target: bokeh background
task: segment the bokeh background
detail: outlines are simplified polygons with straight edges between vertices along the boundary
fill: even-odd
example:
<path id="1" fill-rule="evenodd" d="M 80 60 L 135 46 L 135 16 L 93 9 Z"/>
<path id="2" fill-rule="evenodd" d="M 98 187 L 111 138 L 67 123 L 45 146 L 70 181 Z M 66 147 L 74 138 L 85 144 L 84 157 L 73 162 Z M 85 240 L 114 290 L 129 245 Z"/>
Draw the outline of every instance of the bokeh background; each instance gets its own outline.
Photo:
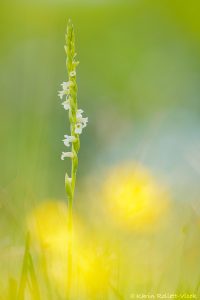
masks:
<path id="1" fill-rule="evenodd" d="M 72 19 L 75 27 L 76 45 L 80 64 L 78 68 L 78 103 L 89 118 L 88 126 L 81 136 L 78 177 L 74 210 L 77 217 L 81 243 L 77 248 L 77 252 L 88 252 L 82 255 L 84 279 L 79 285 L 80 294 L 73 299 L 132 299 L 135 293 L 180 292 L 198 293 L 200 280 L 200 176 L 200 53 L 200 2 L 196 0 L 132 0 L 114 1 L 20 0 L 6 1 L 2 0 L 0 6 L 0 27 L 1 45 L 0 50 L 1 134 L 0 245 L 0 299 L 7 299 L 9 282 L 19 283 L 26 231 L 31 230 L 35 244 L 44 240 L 51 249 L 48 260 L 52 267 L 48 270 L 53 299 L 64 299 L 65 281 L 65 271 L 60 266 L 65 245 L 65 202 L 64 175 L 69 163 L 59 159 L 64 147 L 61 140 L 68 131 L 67 113 L 61 107 L 57 92 L 60 88 L 60 83 L 67 80 L 65 65 L 64 36 L 68 18 Z M 44 300 L 47 294 L 42 274 L 37 246 L 31 245 Z M 41 228 L 32 226 L 34 217 Z M 55 241 L 55 235 L 61 238 Z M 57 244 L 56 250 L 52 245 Z"/>

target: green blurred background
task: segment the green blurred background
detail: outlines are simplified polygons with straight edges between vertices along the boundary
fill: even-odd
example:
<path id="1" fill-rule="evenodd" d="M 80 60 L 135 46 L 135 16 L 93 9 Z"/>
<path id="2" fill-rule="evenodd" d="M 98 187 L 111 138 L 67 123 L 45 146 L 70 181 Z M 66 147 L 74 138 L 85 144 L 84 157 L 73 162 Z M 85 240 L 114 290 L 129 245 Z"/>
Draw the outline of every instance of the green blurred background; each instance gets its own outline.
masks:
<path id="1" fill-rule="evenodd" d="M 98 199 L 98 184 L 104 181 L 104 171 L 109 166 L 116 165 L 124 161 L 138 161 L 148 168 L 167 185 L 177 213 L 173 223 L 178 233 L 185 227 L 189 233 L 193 248 L 199 249 L 200 187 L 199 181 L 200 167 L 200 83 L 200 1 L 175 0 L 73 1 L 55 0 L 25 1 L 1 1 L 0 8 L 1 24 L 0 28 L 1 44 L 0 50 L 1 132 L 0 244 L 2 263 L 9 269 L 9 258 L 3 254 L 14 245 L 23 246 L 24 232 L 24 221 L 27 213 L 36 205 L 45 199 L 65 199 L 64 179 L 67 163 L 60 160 L 60 154 L 63 149 L 62 139 L 68 128 L 67 116 L 61 107 L 57 92 L 60 88 L 60 83 L 68 78 L 65 67 L 64 36 L 68 18 L 71 18 L 75 26 L 76 44 L 80 64 L 78 68 L 78 99 L 80 106 L 89 118 L 89 125 L 82 135 L 77 187 L 77 196 L 84 192 L 87 199 L 87 189 L 92 185 L 94 209 L 90 210 L 90 201 L 79 196 L 75 206 L 80 213 L 89 217 L 92 211 L 95 220 L 95 206 Z M 195 285 L 199 276 L 200 258 L 198 254 L 195 258 Z M 170 245 L 170 232 L 168 235 Z"/>

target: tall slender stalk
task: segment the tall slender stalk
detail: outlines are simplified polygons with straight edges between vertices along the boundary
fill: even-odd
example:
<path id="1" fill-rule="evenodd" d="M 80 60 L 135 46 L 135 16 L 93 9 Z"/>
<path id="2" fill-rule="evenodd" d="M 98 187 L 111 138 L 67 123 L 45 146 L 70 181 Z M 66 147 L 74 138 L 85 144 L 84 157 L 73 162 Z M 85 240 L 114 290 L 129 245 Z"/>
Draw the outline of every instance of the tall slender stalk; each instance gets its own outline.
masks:
<path id="1" fill-rule="evenodd" d="M 29 233 L 27 233 L 25 249 L 23 260 L 22 270 L 21 275 L 19 286 L 18 294 L 17 296 L 17 300 L 24 300 L 25 298 L 25 294 L 26 288 L 28 285 L 29 283 L 29 287 L 31 290 L 31 299 L 36 300 L 34 299 L 41 300 L 39 287 L 36 275 L 32 257 L 30 253 L 30 237 Z"/>
<path id="2" fill-rule="evenodd" d="M 64 145 L 71 148 L 71 151 L 67 152 L 62 152 L 61 158 L 63 161 L 65 157 L 69 157 L 71 160 L 71 172 L 70 177 L 66 171 L 65 180 L 65 187 L 67 195 L 68 203 L 68 263 L 67 286 L 67 299 L 70 300 L 71 298 L 73 263 L 73 207 L 74 195 L 76 180 L 76 176 L 78 165 L 78 154 L 80 146 L 80 141 L 79 136 L 82 132 L 83 128 L 87 126 L 88 119 L 82 116 L 84 110 L 78 109 L 77 98 L 77 90 L 76 73 L 76 69 L 79 63 L 76 59 L 74 29 L 72 24 L 69 19 L 67 27 L 67 32 L 65 37 L 66 41 L 66 45 L 64 46 L 67 57 L 66 61 L 66 65 L 68 74 L 68 81 L 61 84 L 62 88 L 58 95 L 61 99 L 65 98 L 62 104 L 65 110 L 67 110 L 69 114 L 70 130 L 70 135 L 64 135 Z"/>

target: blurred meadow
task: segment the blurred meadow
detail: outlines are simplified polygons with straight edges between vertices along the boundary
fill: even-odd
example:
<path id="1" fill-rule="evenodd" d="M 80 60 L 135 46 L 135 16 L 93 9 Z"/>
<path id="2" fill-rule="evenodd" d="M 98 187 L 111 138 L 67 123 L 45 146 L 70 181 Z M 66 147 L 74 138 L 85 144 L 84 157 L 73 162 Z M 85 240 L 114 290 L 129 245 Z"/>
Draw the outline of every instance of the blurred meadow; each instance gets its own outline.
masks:
<path id="1" fill-rule="evenodd" d="M 61 82 L 68 79 L 65 65 L 64 38 L 68 17 L 72 19 L 75 27 L 77 53 L 80 64 L 77 70 L 78 90 L 78 102 L 90 119 L 87 128 L 82 135 L 74 209 L 73 293 L 71 300 L 93 300 L 136 299 L 137 295 L 149 296 L 161 294 L 165 300 L 172 294 L 182 295 L 184 300 L 192 295 L 200 300 L 200 89 L 200 2 L 196 0 L 92 0 L 28 0 L 0 1 L 1 37 L 0 57 L 1 123 L 0 250 L 0 300 L 46 299 L 51 300 L 66 300 L 67 248 L 67 205 L 63 178 L 69 162 L 60 160 L 60 155 L 63 150 L 62 139 L 69 127 L 67 117 L 60 104 L 57 94 Z M 24 275 L 22 268 L 26 240 L 30 260 L 29 275 Z M 25 295 L 19 296 L 20 282 L 23 286 L 23 276 L 29 276 L 29 282 L 25 284 Z M 26 235 L 28 231 L 30 236 L 30 243 Z"/>

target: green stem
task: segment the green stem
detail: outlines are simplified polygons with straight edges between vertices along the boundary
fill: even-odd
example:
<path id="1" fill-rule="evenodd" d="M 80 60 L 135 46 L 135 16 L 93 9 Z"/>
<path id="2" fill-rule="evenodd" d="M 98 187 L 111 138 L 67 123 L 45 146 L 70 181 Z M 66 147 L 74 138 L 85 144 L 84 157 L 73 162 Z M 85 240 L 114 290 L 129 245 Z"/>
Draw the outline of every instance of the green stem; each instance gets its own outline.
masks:
<path id="1" fill-rule="evenodd" d="M 67 28 L 66 40 L 66 44 L 65 49 L 67 56 L 66 64 L 68 73 L 68 77 L 69 81 L 73 83 L 70 87 L 70 106 L 69 115 L 71 136 L 74 136 L 76 139 L 76 141 L 72 143 L 72 148 L 71 150 L 74 156 L 73 156 L 71 164 L 71 183 L 67 174 L 66 181 L 66 188 L 68 199 L 68 247 L 67 262 L 68 266 L 67 273 L 67 300 L 70 300 L 72 297 L 72 293 L 73 261 L 73 207 L 74 195 L 76 180 L 76 175 L 78 164 L 78 160 L 77 156 L 80 145 L 79 136 L 75 133 L 77 106 L 77 90 L 76 75 L 71 75 L 71 72 L 75 72 L 77 65 L 75 61 L 75 44 L 74 31 L 73 26 L 70 20 L 69 20 Z"/>
<path id="2" fill-rule="evenodd" d="M 24 254 L 22 267 L 21 276 L 20 280 L 18 293 L 17 300 L 24 300 L 26 286 L 27 282 L 28 272 L 28 267 L 29 253 L 30 241 L 30 237 L 29 233 L 27 233 L 26 240 L 25 250 Z"/>
<path id="3" fill-rule="evenodd" d="M 73 199 L 68 198 L 68 246 L 67 265 L 67 300 L 69 300 L 71 299 L 72 281 L 72 271 L 73 271 L 72 267 L 73 263 L 72 265 L 73 255 L 72 257 L 73 251 Z"/>
<path id="4" fill-rule="evenodd" d="M 73 205 L 75 186 L 76 180 L 77 162 L 77 158 L 73 158 L 75 159 L 72 159 L 71 176 L 72 180 L 72 189 L 71 196 L 68 195 L 68 251 L 67 262 L 68 266 L 67 271 L 68 272 L 67 277 L 67 300 L 70 300 L 71 298 L 72 283 L 73 263 Z M 72 148 L 74 147 L 73 145 Z"/>

